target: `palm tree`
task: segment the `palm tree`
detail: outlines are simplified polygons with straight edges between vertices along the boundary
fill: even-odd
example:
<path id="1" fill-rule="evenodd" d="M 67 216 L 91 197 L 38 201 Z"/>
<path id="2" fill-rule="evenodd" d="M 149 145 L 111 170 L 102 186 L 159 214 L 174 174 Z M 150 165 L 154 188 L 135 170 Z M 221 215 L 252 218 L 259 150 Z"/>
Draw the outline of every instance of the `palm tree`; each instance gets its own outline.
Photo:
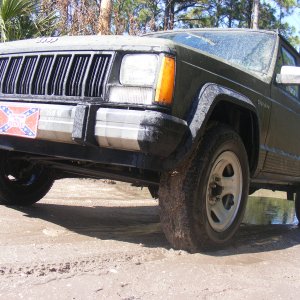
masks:
<path id="1" fill-rule="evenodd" d="M 29 0 L 0 0 L 0 38 L 2 42 L 27 38 L 44 35 L 52 31 L 53 29 L 54 23 L 56 16 L 53 14 L 43 14 L 39 6 L 35 1 Z"/>

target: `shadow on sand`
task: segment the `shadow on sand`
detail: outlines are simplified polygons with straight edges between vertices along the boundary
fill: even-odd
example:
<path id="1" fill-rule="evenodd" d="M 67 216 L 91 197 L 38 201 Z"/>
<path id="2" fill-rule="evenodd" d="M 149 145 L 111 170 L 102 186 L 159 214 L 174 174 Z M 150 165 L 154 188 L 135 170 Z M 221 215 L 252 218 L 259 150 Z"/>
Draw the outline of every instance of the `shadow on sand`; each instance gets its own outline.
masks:
<path id="1" fill-rule="evenodd" d="M 160 247 L 171 249 L 161 229 L 159 221 L 159 211 L 157 206 L 123 207 L 107 207 L 97 206 L 93 207 L 65 205 L 60 205 L 44 203 L 39 203 L 31 207 L 15 207 L 15 209 L 24 213 L 27 217 L 45 220 L 63 227 L 73 232 L 103 240 L 115 240 L 139 244 L 144 244 L 144 246 L 149 248 Z M 299 227 L 295 225 L 274 224 L 270 223 L 267 225 L 242 224 L 238 232 L 231 242 L 227 247 L 211 252 L 206 252 L 206 254 L 216 256 L 227 256 L 245 253 L 252 253 L 272 251 L 289 248 L 294 246 L 300 244 L 300 231 Z"/>

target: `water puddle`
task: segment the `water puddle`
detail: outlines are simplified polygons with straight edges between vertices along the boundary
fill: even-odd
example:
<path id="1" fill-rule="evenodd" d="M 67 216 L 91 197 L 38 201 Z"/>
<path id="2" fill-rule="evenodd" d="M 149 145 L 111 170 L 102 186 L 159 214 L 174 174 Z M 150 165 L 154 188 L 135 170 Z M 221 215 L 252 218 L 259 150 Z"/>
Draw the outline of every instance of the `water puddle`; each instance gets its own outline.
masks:
<path id="1" fill-rule="evenodd" d="M 262 197 L 249 197 L 246 210 L 245 216 L 243 222 L 245 224 L 261 225 L 276 224 L 289 224 L 294 225 L 299 224 L 295 214 L 294 205 L 294 201 L 289 201 L 285 199 L 272 198 Z"/>

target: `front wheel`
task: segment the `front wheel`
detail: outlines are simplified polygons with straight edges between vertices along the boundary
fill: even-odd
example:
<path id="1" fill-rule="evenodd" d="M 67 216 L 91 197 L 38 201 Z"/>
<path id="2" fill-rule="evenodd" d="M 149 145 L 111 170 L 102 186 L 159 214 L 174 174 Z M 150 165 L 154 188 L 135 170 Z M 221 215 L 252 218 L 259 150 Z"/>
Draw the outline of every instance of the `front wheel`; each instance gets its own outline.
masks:
<path id="1" fill-rule="evenodd" d="M 4 151 L 0 151 L 0 203 L 7 205 L 20 205 L 25 206 L 30 205 L 38 201 L 45 196 L 52 186 L 54 181 L 53 177 L 49 171 L 42 166 L 37 165 L 23 159 L 16 154 Z"/>
<path id="2" fill-rule="evenodd" d="M 161 221 L 163 229 L 167 238 L 174 248 L 187 250 L 192 252 L 201 249 L 211 249 L 227 243 L 238 229 L 244 214 L 249 188 L 249 171 L 247 154 L 243 142 L 237 133 L 225 125 L 219 125 L 207 131 L 203 138 L 199 147 L 195 152 L 191 159 L 183 163 L 180 168 L 170 173 L 162 174 L 159 195 L 161 214 Z"/>

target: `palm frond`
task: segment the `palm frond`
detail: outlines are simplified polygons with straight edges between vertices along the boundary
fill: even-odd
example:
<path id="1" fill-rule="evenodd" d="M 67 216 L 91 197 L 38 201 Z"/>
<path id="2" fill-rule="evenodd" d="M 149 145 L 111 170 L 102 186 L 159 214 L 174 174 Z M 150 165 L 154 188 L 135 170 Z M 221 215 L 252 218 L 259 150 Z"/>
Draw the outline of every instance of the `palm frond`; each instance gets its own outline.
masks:
<path id="1" fill-rule="evenodd" d="M 53 32 L 54 25 L 57 17 L 55 13 L 47 14 L 42 11 L 39 5 L 35 1 L 29 0 L 2 0 L 0 3 L 0 28 L 1 42 L 12 40 L 28 38 L 44 35 Z"/>
<path id="2" fill-rule="evenodd" d="M 25 15 L 26 15 L 30 14 L 33 10 L 35 6 L 34 2 L 30 0 L 4 0 L 2 1 L 1 10 L 1 16 L 5 23 L 8 20 Z"/>

